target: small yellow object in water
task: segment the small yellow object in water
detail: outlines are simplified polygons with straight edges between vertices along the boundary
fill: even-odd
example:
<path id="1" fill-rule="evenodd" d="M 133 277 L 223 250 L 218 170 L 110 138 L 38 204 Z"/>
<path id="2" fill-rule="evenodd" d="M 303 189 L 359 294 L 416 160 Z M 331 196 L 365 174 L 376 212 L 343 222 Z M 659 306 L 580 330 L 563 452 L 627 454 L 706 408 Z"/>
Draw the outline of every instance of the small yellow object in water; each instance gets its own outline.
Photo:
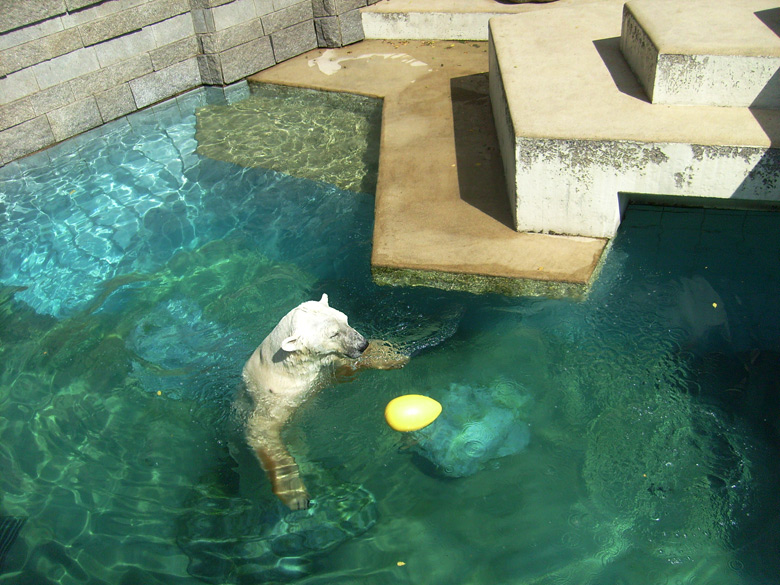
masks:
<path id="1" fill-rule="evenodd" d="M 158 396 L 161 396 L 162 394 L 162 392 L 158 390 L 157 393 Z"/>
<path id="2" fill-rule="evenodd" d="M 396 565 L 400 567 L 405 566 L 406 563 L 402 561 L 398 561 Z"/>
<path id="3" fill-rule="evenodd" d="M 385 410 L 385 418 L 389 426 L 395 430 L 403 432 L 415 431 L 423 428 L 430 424 L 438 417 L 442 410 L 441 404 L 434 399 L 421 395 L 411 394 L 395 398 L 388 403 Z"/>
<path id="4" fill-rule="evenodd" d="M 712 303 L 713 308 L 717 308 L 717 303 L 715 302 Z"/>

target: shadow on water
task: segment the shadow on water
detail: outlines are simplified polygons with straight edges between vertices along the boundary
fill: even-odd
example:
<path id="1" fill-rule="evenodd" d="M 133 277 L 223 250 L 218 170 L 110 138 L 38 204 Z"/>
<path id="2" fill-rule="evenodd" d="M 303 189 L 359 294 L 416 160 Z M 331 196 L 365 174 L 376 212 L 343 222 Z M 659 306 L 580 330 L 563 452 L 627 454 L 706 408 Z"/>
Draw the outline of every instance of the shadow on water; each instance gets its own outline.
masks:
<path id="1" fill-rule="evenodd" d="M 457 170 L 461 199 L 486 214 L 512 229 L 513 223 L 506 188 L 505 177 L 490 105 L 488 78 L 487 74 L 476 74 L 451 79 L 451 93 L 453 113 Z"/>

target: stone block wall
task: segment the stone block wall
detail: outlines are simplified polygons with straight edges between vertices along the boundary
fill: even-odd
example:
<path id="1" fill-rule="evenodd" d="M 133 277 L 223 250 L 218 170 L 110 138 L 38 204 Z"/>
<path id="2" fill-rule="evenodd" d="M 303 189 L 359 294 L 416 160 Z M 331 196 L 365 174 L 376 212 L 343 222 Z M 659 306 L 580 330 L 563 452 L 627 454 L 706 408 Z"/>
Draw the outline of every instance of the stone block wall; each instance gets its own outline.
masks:
<path id="1" fill-rule="evenodd" d="M 363 40 L 359 9 L 380 0 L 0 0 L 0 165 L 200 85 L 226 85 L 316 47 L 336 47 Z"/>

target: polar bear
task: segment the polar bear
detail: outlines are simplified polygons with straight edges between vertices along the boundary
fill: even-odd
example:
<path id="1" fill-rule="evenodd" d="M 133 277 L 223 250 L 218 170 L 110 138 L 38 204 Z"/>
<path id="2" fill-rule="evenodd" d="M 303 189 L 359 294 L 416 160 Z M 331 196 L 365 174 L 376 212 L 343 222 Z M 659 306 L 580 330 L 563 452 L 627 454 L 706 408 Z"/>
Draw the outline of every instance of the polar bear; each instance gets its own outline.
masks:
<path id="1" fill-rule="evenodd" d="M 309 497 L 296 462 L 283 443 L 281 436 L 282 429 L 292 414 L 307 398 L 333 381 L 339 372 L 353 372 L 362 368 L 387 369 L 401 367 L 408 362 L 408 357 L 383 341 L 369 341 L 349 325 L 347 316 L 329 306 L 327 294 L 318 301 L 306 301 L 287 313 L 249 358 L 243 369 L 243 379 L 247 395 L 250 401 L 245 433 L 246 441 L 255 453 L 271 482 L 273 491 L 288 507 L 295 510 L 308 508 Z"/>

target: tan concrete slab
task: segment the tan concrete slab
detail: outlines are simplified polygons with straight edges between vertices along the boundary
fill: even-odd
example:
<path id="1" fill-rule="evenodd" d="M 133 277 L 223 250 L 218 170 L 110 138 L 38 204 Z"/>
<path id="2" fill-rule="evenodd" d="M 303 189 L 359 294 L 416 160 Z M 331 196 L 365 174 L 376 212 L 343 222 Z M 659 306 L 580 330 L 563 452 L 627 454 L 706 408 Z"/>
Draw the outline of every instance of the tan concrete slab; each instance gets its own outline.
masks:
<path id="1" fill-rule="evenodd" d="M 251 81 L 301 86 L 324 90 L 351 92 L 384 97 L 379 177 L 377 189 L 372 264 L 377 281 L 518 294 L 582 294 L 591 280 L 607 243 L 605 239 L 517 233 L 512 228 L 502 166 L 490 109 L 487 84 L 488 56 L 486 43 L 433 41 L 365 41 L 342 49 L 316 50 L 252 76 Z"/>
<path id="2" fill-rule="evenodd" d="M 577 6 L 561 6 L 554 10 L 541 10 L 519 16 L 503 16 L 490 20 L 492 39 L 501 64 L 501 73 L 517 136 L 536 138 L 674 143 L 702 145 L 774 147 L 780 146 L 780 111 L 710 106 L 670 106 L 651 103 L 619 51 L 622 11 L 607 2 Z M 520 43 L 519 39 L 533 39 Z"/>

